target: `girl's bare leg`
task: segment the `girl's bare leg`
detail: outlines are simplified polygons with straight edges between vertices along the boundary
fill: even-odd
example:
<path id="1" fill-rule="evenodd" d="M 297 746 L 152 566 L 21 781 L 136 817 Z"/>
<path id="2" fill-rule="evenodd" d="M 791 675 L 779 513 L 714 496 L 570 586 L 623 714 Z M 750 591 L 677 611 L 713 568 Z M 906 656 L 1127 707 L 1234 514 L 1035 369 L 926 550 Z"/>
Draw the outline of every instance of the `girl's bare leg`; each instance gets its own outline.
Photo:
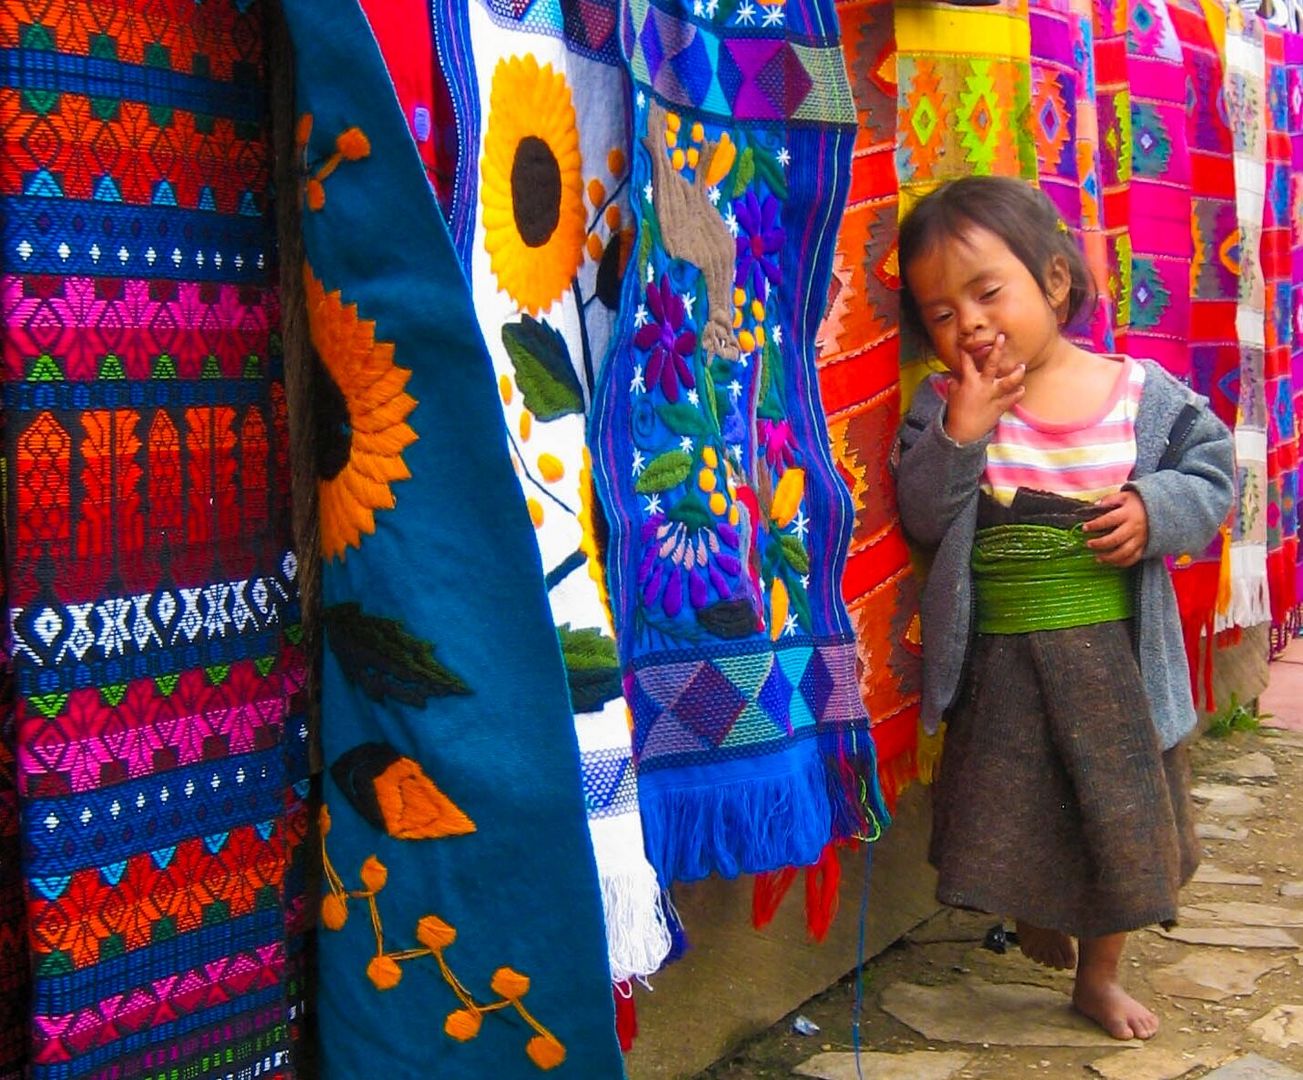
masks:
<path id="1" fill-rule="evenodd" d="M 1071 937 L 1061 931 L 1042 928 L 1018 919 L 1016 927 L 1021 951 L 1031 959 L 1048 967 L 1060 970 L 1070 970 L 1077 961 L 1077 954 Z"/>
<path id="2" fill-rule="evenodd" d="M 1149 1039 L 1158 1031 L 1159 1020 L 1150 1010 L 1126 993 L 1119 980 L 1119 963 L 1127 935 L 1120 933 L 1096 938 L 1082 938 L 1079 943 L 1079 955 L 1072 1002 L 1077 1010 L 1096 1022 L 1113 1037 L 1120 1039 Z"/>

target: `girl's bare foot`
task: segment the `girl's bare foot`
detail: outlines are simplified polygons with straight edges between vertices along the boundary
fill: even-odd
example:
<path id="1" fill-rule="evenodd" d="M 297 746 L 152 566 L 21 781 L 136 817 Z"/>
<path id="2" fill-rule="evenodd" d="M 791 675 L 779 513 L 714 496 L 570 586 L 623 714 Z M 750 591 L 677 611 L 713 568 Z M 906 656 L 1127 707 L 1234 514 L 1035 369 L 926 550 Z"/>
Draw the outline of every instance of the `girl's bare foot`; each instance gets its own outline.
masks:
<path id="1" fill-rule="evenodd" d="M 1105 1031 L 1116 1039 L 1127 1040 L 1132 1038 L 1149 1039 L 1159 1030 L 1159 1020 L 1150 1010 L 1126 993 L 1114 974 L 1092 973 L 1090 969 L 1079 969 L 1073 995 L 1073 1005 L 1080 1012 L 1100 1025 Z"/>
<path id="2" fill-rule="evenodd" d="M 1027 956 L 1036 962 L 1058 970 L 1068 970 L 1076 964 L 1077 956 L 1072 937 L 1060 931 L 1042 928 L 1020 920 L 1015 923 L 1020 949 Z"/>

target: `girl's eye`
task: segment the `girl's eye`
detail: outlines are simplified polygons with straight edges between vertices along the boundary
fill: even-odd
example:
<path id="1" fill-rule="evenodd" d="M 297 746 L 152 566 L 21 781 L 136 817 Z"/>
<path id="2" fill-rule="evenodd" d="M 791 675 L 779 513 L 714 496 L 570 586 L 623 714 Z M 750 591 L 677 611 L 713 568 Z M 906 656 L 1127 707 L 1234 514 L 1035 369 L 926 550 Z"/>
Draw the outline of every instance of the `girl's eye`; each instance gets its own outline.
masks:
<path id="1" fill-rule="evenodd" d="M 945 311 L 934 314 L 931 321 L 935 325 L 943 323 L 949 320 L 951 316 L 951 312 Z"/>
<path id="2" fill-rule="evenodd" d="M 995 286 L 982 293 L 981 298 L 984 301 L 988 301 L 994 298 L 1000 291 L 1000 286 Z"/>

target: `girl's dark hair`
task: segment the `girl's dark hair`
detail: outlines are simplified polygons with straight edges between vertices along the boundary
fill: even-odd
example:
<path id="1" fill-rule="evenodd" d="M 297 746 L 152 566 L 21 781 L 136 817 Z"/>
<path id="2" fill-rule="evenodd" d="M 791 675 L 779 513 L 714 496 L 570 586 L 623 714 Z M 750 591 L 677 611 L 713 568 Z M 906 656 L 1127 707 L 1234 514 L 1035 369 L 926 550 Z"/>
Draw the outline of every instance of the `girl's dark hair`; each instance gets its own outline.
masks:
<path id="1" fill-rule="evenodd" d="M 1072 234 L 1067 230 L 1049 197 L 1024 181 L 1006 177 L 976 176 L 949 181 L 919 201 L 899 226 L 899 262 L 901 273 L 901 312 L 905 329 L 924 343 L 930 339 L 905 275 L 911 261 L 931 250 L 941 240 L 960 238 L 976 225 L 999 237 L 1031 274 L 1043 292 L 1048 294 L 1046 272 L 1053 257 L 1064 258 L 1070 272 L 1070 288 L 1063 312 L 1065 326 L 1093 310 L 1097 297 L 1096 287 Z"/>

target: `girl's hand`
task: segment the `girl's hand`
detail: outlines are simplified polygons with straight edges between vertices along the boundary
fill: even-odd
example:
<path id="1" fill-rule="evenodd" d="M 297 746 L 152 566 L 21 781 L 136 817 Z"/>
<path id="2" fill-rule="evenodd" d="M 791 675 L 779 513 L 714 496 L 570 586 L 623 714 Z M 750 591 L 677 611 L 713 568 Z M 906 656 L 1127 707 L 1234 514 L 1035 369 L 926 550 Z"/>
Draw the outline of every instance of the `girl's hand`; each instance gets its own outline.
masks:
<path id="1" fill-rule="evenodd" d="M 1089 532 L 1103 532 L 1102 536 L 1087 541 L 1086 546 L 1095 551 L 1099 562 L 1123 568 L 1132 566 L 1142 559 L 1148 540 L 1148 518 L 1144 502 L 1135 491 L 1125 490 L 1100 499 L 1095 506 L 1106 512 L 1084 524 L 1084 529 Z"/>
<path id="2" fill-rule="evenodd" d="M 978 367 L 971 353 L 962 348 L 958 350 L 959 368 L 952 371 L 944 425 L 947 435 L 957 443 L 965 444 L 977 441 L 993 430 L 1001 415 L 1022 397 L 1025 365 L 1008 366 L 1004 357 L 1005 335 L 999 334 Z"/>

